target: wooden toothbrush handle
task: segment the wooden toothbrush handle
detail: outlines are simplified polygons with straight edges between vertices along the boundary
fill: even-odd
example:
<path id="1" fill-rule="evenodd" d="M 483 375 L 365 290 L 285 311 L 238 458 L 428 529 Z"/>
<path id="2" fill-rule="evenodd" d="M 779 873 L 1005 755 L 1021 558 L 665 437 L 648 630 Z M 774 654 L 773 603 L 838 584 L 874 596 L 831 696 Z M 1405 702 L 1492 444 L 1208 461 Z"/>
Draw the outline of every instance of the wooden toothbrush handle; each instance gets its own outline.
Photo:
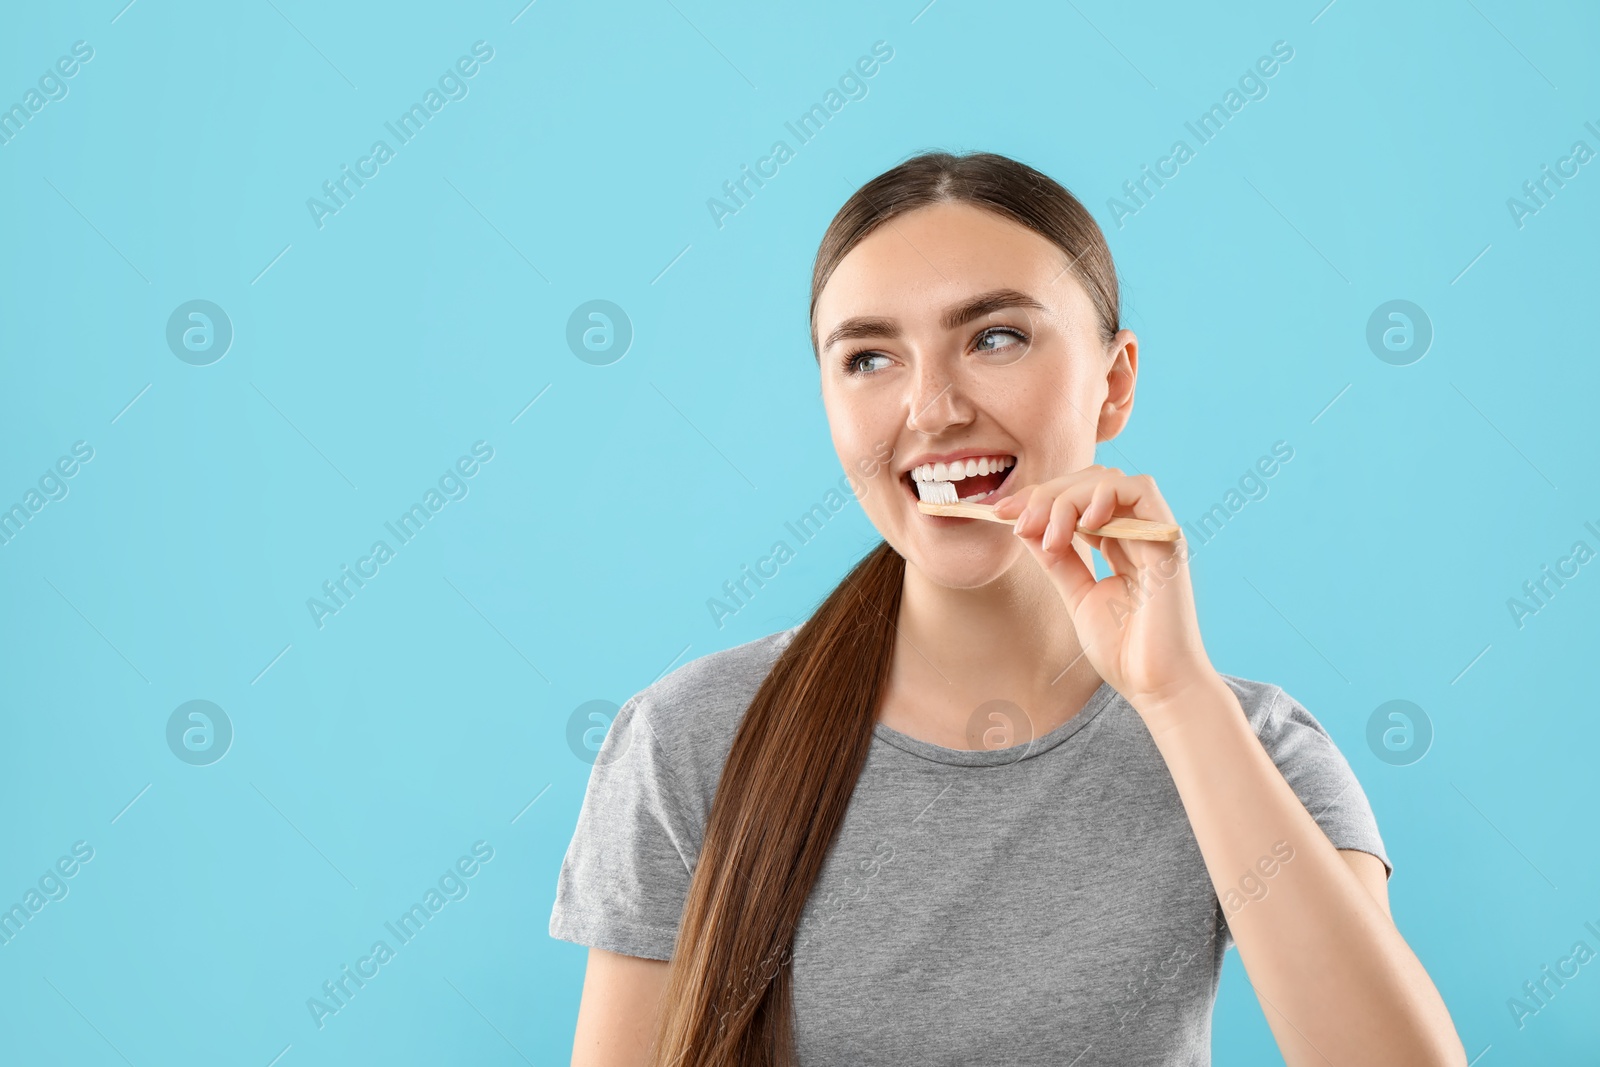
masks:
<path id="1" fill-rule="evenodd" d="M 1087 530 L 1080 526 L 1076 532 L 1119 539 L 1170 542 L 1178 541 L 1180 534 L 1179 527 L 1175 524 L 1129 517 L 1114 517 L 1096 529 Z"/>
<path id="2" fill-rule="evenodd" d="M 1128 517 L 1114 517 L 1095 529 L 1078 528 L 1077 533 L 1121 539 L 1172 542 L 1180 538 L 1180 528 L 1174 524 Z M 920 500 L 916 506 L 925 514 L 982 519 L 1014 526 L 1016 520 L 997 517 L 992 505 L 969 503 L 938 504 Z"/>

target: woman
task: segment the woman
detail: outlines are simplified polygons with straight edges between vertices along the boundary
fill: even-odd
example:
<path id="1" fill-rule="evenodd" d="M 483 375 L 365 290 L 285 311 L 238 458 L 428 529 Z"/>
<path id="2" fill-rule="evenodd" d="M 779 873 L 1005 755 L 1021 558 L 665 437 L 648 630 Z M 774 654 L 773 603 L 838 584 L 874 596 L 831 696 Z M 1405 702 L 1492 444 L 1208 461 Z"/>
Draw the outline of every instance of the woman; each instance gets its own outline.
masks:
<path id="1" fill-rule="evenodd" d="M 1225 948 L 1234 943 L 1288 1065 L 1466 1064 L 1443 1000 L 1390 918 L 1385 881 L 1392 871 L 1370 807 L 1348 764 L 1313 716 L 1278 686 L 1218 673 L 1199 638 L 1184 545 L 1084 535 L 1115 514 L 1174 522 L 1152 478 L 1094 464 L 1095 443 L 1115 438 L 1132 414 L 1138 340 L 1119 324 L 1118 284 L 1103 234 L 1080 202 L 1046 175 L 997 154 L 924 153 L 869 182 L 842 207 L 821 242 L 811 288 L 812 341 L 834 445 L 866 514 L 884 538 L 801 625 L 691 662 L 628 700 L 600 750 L 558 886 L 550 933 L 592 947 L 577 1025 L 574 1065 L 921 1064 L 1209 1064 L 1210 1018 Z M 933 476 L 1017 519 L 1015 526 L 921 514 L 915 482 Z M 1089 549 L 1101 551 L 1115 574 L 1096 582 Z"/>

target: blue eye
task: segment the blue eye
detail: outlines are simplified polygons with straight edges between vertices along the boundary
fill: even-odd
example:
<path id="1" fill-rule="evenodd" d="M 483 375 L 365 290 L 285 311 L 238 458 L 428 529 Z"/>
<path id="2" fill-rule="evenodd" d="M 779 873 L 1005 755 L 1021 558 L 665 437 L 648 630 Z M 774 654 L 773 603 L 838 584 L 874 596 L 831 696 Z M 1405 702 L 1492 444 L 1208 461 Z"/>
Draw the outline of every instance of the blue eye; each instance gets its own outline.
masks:
<path id="1" fill-rule="evenodd" d="M 870 358 L 888 358 L 881 354 L 866 350 L 849 353 L 842 360 L 843 371 L 848 375 L 857 375 L 870 374 L 875 372 L 861 370 L 858 365 L 860 360 Z"/>
<path id="2" fill-rule="evenodd" d="M 981 334 L 978 339 L 980 343 L 994 336 L 1001 334 L 1008 334 L 1017 339 L 1014 344 L 1026 344 L 1028 338 L 1018 330 L 1008 327 L 994 327 Z M 999 346 L 989 348 L 980 348 L 980 351 L 991 352 L 1003 351 Z"/>
<path id="3" fill-rule="evenodd" d="M 1021 331 L 1012 327 L 998 326 L 986 329 L 977 337 L 978 351 L 986 353 L 999 353 L 1010 347 L 1025 346 L 1028 342 L 1028 337 Z M 880 353 L 869 350 L 858 350 L 846 354 L 841 361 L 841 368 L 847 376 L 866 376 L 877 372 L 870 370 L 863 370 L 860 365 L 861 360 L 876 358 L 890 358 Z M 1014 339 L 1011 343 L 994 347 L 985 347 L 984 342 L 1002 335 L 1008 335 Z"/>

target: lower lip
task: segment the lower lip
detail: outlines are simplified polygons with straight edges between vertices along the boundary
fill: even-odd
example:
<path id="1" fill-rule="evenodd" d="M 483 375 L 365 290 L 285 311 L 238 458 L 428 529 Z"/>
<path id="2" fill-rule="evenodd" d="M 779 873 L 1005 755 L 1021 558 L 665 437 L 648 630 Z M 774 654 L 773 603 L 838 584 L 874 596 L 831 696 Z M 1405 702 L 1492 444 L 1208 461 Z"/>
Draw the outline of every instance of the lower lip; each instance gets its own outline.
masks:
<path id="1" fill-rule="evenodd" d="M 963 502 L 979 504 L 991 504 L 1009 492 L 1009 484 L 1017 468 L 1015 461 L 1007 471 L 1002 481 L 992 492 L 977 500 Z M 943 516 L 924 513 L 919 508 L 916 512 L 925 519 L 938 524 L 981 522 L 981 520 L 958 516 Z M 915 504 L 921 500 L 913 484 L 907 487 Z M 959 481 L 956 488 L 959 495 Z"/>

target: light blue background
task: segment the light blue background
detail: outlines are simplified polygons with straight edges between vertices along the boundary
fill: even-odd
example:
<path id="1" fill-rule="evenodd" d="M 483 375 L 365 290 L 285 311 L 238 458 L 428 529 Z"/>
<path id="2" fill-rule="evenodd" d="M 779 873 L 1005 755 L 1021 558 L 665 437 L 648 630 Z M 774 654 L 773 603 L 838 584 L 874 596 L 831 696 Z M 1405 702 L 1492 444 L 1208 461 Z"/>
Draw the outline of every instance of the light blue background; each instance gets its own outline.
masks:
<path id="1" fill-rule="evenodd" d="M 1081 197 L 1108 231 L 1143 366 L 1134 422 L 1099 461 L 1155 475 L 1179 519 L 1193 523 L 1280 439 L 1295 455 L 1194 559 L 1203 634 L 1219 670 L 1280 683 L 1321 718 L 1359 773 L 1395 862 L 1393 910 L 1480 1065 L 1568 1063 L 1596 1054 L 1599 961 L 1518 1029 L 1506 1002 L 1600 923 L 1594 820 L 1597 564 L 1591 563 L 1519 629 L 1506 602 L 1600 525 L 1595 436 L 1594 256 L 1600 165 L 1592 162 L 1519 228 L 1506 202 L 1600 123 L 1592 4 L 1298 2 L 1292 5 L 807 3 L 780 11 L 733 3 L 346 5 L 110 1 L 7 6 L 0 35 L 0 106 L 10 106 L 80 39 L 95 55 L 0 151 L 5 273 L 0 282 L 0 506 L 10 507 L 78 440 L 94 455 L 0 552 L 5 627 L 0 907 L 16 901 L 80 839 L 95 855 L 0 953 L 0 1037 L 9 1062 L 78 1064 L 567 1063 L 585 950 L 547 937 L 552 891 L 591 768 L 567 744 L 568 717 L 587 700 L 622 701 L 675 665 L 799 622 L 877 537 L 853 501 L 721 629 L 705 605 L 843 475 L 829 440 L 805 327 L 810 266 L 825 225 L 853 188 L 922 148 L 1002 151 L 1049 173 Z M 305 1005 L 478 840 L 495 852 L 453 901 L 320 1030 Z M 320 230 L 305 205 L 479 39 L 494 58 Z M 495 451 L 454 499 L 321 629 L 305 606 L 479 440 Z M 1169 147 L 1279 39 L 1295 56 L 1121 229 L 1106 202 Z M 1280 1062 L 1236 953 L 1229 955 L 1215 1023 L 1218 1063 Z M 195 298 L 220 304 L 236 332 L 226 357 L 206 367 L 179 361 L 164 340 L 173 309 Z M 167 718 L 193 698 L 221 705 L 236 733 L 222 761 L 191 767 L 166 746 Z M 1424 359 L 1394 367 L 1367 347 L 1367 318 L 1392 298 L 1420 304 L 1436 332 Z M 1368 715 L 1402 697 L 1424 708 L 1436 735 L 1421 761 L 1393 767 L 1366 745 Z M 622 306 L 635 334 L 621 361 L 592 366 L 567 347 L 568 316 L 594 298 Z M 784 130 L 881 39 L 895 54 L 808 145 Z M 783 137 L 797 155 L 719 229 L 706 202 Z"/>

